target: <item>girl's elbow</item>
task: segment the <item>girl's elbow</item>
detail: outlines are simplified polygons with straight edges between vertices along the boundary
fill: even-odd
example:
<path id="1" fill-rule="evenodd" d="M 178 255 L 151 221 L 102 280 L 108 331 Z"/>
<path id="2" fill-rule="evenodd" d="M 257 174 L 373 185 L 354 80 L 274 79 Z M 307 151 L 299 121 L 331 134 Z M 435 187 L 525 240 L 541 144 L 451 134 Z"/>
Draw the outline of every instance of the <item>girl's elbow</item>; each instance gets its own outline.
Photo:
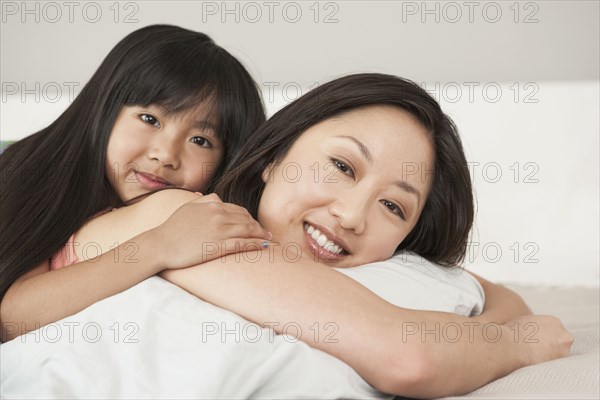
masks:
<path id="1" fill-rule="evenodd" d="M 0 342 L 4 343 L 13 339 L 20 335 L 20 329 L 19 325 L 9 311 L 13 308 L 6 296 L 6 294 L 0 303 Z"/>
<path id="2" fill-rule="evenodd" d="M 5 343 L 19 336 L 18 327 L 13 323 L 8 322 L 4 322 L 4 320 L 0 320 L 0 343 Z"/>

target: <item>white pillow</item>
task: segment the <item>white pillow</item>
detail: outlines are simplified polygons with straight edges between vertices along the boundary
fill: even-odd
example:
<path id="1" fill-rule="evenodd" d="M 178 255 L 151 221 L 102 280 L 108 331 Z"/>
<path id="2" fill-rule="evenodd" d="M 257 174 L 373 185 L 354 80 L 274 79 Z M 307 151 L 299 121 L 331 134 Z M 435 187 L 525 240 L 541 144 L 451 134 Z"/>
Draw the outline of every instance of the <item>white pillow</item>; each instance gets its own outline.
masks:
<path id="1" fill-rule="evenodd" d="M 22 336 L 0 346 L 1 396 L 7 398 L 266 398 L 391 398 L 372 388 L 349 366 L 333 356 L 313 348 L 292 336 L 274 335 L 272 330 L 258 326 L 230 312 L 205 302 L 158 277 L 152 277 L 128 290 L 97 303 L 75 315 Z M 387 300 L 400 306 L 450 311 L 468 315 L 481 309 L 483 304 L 482 290 L 470 274 L 457 270 L 446 270 L 411 256 L 399 255 L 388 261 L 340 271 L 358 281 Z"/>
<path id="2" fill-rule="evenodd" d="M 434 264 L 419 256 L 411 253 L 400 253 L 386 261 L 373 263 L 353 268 L 336 270 L 354 279 L 387 301 L 397 306 L 414 309 L 442 311 L 467 316 L 477 315 L 482 312 L 484 303 L 484 292 L 478 281 L 469 273 L 465 270 L 457 267 L 451 268 L 444 267 Z"/>

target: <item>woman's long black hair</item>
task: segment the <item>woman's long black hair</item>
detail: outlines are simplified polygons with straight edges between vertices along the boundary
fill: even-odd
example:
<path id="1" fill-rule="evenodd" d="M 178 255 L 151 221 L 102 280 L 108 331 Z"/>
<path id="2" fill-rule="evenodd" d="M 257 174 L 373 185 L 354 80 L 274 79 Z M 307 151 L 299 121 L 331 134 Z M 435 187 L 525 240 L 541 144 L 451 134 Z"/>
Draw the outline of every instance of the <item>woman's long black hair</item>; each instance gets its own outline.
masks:
<path id="1" fill-rule="evenodd" d="M 105 175 L 106 150 L 110 134 L 118 114 L 124 105 L 160 105 L 169 113 L 176 113 L 196 107 L 207 100 L 218 120 L 217 133 L 225 147 L 225 156 L 212 181 L 221 177 L 224 167 L 238 147 L 266 120 L 259 89 L 247 71 L 235 58 L 204 34 L 169 25 L 153 25 L 138 30 L 128 35 L 115 46 L 67 110 L 49 126 L 8 147 L 0 156 L 1 177 L 0 184 L 0 233 L 1 237 L 0 276 L 0 300 L 17 278 L 53 255 L 86 220 L 108 206 L 119 204 L 119 200 Z"/>
<path id="2" fill-rule="evenodd" d="M 421 215 L 416 225 L 396 250 L 415 252 L 428 260 L 446 266 L 457 266 L 465 257 L 469 233 L 474 219 L 474 207 L 471 182 L 467 163 L 457 130 L 450 118 L 443 113 L 438 103 L 427 92 L 411 81 L 390 75 L 378 74 L 356 74 L 337 79 L 314 89 L 276 113 L 257 131 L 231 162 L 217 186 L 216 191 L 225 202 L 235 203 L 247 208 L 253 216 L 257 219 L 258 204 L 264 188 L 262 177 L 263 170 L 271 163 L 281 160 L 298 137 L 310 127 L 324 120 L 361 107 L 380 105 L 388 105 L 400 108 L 412 114 L 430 132 L 435 148 L 435 171 L 420 171 L 424 173 L 433 173 L 433 184 Z"/>

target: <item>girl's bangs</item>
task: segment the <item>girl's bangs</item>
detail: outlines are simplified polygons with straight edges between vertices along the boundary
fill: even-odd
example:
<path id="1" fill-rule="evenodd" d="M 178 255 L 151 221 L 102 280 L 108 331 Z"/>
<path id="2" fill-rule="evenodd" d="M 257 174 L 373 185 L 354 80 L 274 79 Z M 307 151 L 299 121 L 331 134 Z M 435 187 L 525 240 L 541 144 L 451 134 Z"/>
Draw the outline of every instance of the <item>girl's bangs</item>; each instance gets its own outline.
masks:
<path id="1" fill-rule="evenodd" d="M 146 106 L 153 104 L 159 106 L 168 115 L 174 115 L 196 109 L 201 106 L 208 107 L 209 113 L 216 122 L 220 120 L 218 113 L 218 103 L 221 92 L 227 83 L 222 81 L 222 76 L 219 72 L 217 66 L 207 60 L 207 57 L 196 56 L 183 59 L 172 58 L 167 60 L 165 56 L 161 62 L 150 62 L 148 67 L 131 75 L 134 81 L 129 83 L 129 87 L 124 88 L 126 95 L 123 104 Z"/>
<path id="2" fill-rule="evenodd" d="M 197 108 L 202 105 L 208 105 L 211 109 L 211 113 L 216 112 L 215 107 L 218 94 L 216 89 L 214 83 L 202 85 L 186 85 L 176 86 L 170 82 L 163 85 L 153 85 L 147 84 L 139 85 L 132 85 L 132 88 L 125 100 L 124 105 L 137 105 L 145 107 L 151 105 L 157 105 L 168 115 L 174 115 L 183 113 Z"/>

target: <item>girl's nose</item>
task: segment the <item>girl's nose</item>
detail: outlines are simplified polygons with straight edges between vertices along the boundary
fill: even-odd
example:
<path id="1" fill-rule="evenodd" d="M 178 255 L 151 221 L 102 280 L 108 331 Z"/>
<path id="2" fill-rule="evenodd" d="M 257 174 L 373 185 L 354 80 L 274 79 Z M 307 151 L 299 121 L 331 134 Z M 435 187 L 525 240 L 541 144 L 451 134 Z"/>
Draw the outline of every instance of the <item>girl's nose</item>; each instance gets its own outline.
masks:
<path id="1" fill-rule="evenodd" d="M 156 136 L 148 150 L 148 158 L 159 163 L 161 166 L 174 169 L 178 169 L 180 165 L 179 148 L 176 140 L 161 134 Z"/>

